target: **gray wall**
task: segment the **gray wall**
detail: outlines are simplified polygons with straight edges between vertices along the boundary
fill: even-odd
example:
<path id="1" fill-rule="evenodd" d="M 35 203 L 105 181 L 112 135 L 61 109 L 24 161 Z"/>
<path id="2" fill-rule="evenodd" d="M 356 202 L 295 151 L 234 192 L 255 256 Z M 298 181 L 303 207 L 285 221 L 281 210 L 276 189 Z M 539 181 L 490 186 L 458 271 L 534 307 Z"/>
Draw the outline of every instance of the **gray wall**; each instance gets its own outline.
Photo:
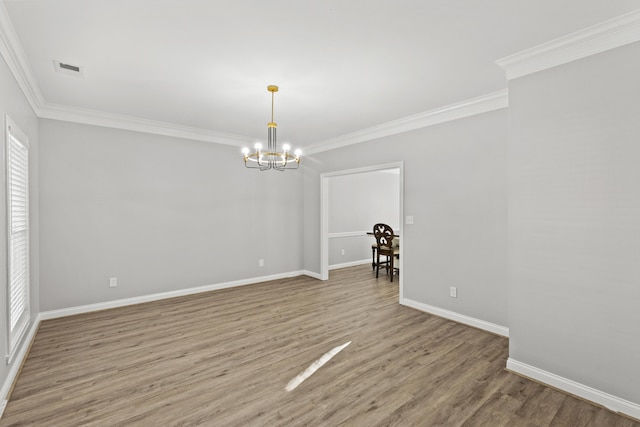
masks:
<path id="1" fill-rule="evenodd" d="M 403 227 L 404 253 L 404 297 L 421 303 L 435 306 L 503 326 L 507 325 L 506 259 L 507 255 L 506 182 L 507 110 L 500 110 L 396 135 L 373 141 L 313 155 L 305 164 L 305 243 L 305 269 L 319 273 L 320 213 L 319 174 L 323 173 L 404 161 L 404 214 L 414 216 L 415 224 Z M 449 286 L 458 286 L 458 299 L 449 298 Z"/>
<path id="2" fill-rule="evenodd" d="M 514 80 L 510 82 L 509 217 L 509 301 L 510 357 L 516 360 L 634 402 L 640 402 L 640 342 L 638 331 L 640 321 L 640 155 L 640 42 Z"/>
<path id="3" fill-rule="evenodd" d="M 39 219 L 38 196 L 38 120 L 2 57 L 0 57 L 0 120 L 2 128 L 2 146 L 1 151 L 5 152 L 5 114 L 8 114 L 29 139 L 30 199 L 30 300 L 31 317 L 32 323 L 39 311 Z M 6 195 L 5 189 L 6 185 L 5 177 L 4 155 L 2 154 L 0 179 L 0 290 L 0 323 L 0 347 L 3 355 L 7 354 L 7 314 L 6 310 L 7 298 L 7 252 Z M 0 365 L 0 385 L 4 383 L 12 366 L 8 366 L 4 361 Z"/>
<path id="4" fill-rule="evenodd" d="M 358 236 L 340 237 L 329 238 L 329 242 L 328 246 L 329 256 L 328 260 L 329 268 L 338 268 L 345 264 L 354 263 L 358 263 L 361 261 L 366 261 L 371 262 L 372 256 L 371 244 L 376 241 L 373 237 L 363 234 Z M 341 254 L 344 249 L 344 255 Z"/>
<path id="5" fill-rule="evenodd" d="M 399 225 L 399 175 L 390 172 L 380 171 L 369 172 L 330 177 L 328 181 L 329 191 L 329 233 L 335 233 L 357 231 L 371 231 L 374 224 L 379 222 L 386 223 L 396 230 Z"/>
<path id="6" fill-rule="evenodd" d="M 263 276 L 298 271 L 302 269 L 302 172 L 298 171 L 260 173 L 243 167 L 239 148 L 120 130 L 41 119 L 41 162 L 40 166 L 41 210 L 41 309 L 45 311 Z M 108 288 L 109 277 L 118 277 L 118 288 Z M 258 268 L 259 258 L 265 259 L 265 267 Z"/>

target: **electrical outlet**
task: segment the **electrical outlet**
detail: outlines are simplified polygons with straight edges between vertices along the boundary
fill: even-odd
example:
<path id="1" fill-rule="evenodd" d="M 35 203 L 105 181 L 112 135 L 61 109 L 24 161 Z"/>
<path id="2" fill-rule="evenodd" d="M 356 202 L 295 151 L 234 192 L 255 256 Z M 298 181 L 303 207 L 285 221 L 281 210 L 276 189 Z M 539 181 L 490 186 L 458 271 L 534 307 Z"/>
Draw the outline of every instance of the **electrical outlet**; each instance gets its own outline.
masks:
<path id="1" fill-rule="evenodd" d="M 341 255 L 345 255 L 345 249 L 342 249 L 341 251 Z"/>
<path id="2" fill-rule="evenodd" d="M 414 224 L 414 217 L 412 216 L 406 216 L 405 222 L 407 225 L 411 225 Z"/>
<path id="3" fill-rule="evenodd" d="M 457 298 L 457 288 L 455 287 L 450 287 L 450 297 L 455 298 Z"/>
<path id="4" fill-rule="evenodd" d="M 116 287 L 118 286 L 117 282 L 117 278 L 113 277 L 109 279 L 109 287 Z"/>
<path id="5" fill-rule="evenodd" d="M 258 267 L 264 267 L 265 263 L 264 265 L 264 259 L 259 259 L 258 265 L 260 266 Z"/>

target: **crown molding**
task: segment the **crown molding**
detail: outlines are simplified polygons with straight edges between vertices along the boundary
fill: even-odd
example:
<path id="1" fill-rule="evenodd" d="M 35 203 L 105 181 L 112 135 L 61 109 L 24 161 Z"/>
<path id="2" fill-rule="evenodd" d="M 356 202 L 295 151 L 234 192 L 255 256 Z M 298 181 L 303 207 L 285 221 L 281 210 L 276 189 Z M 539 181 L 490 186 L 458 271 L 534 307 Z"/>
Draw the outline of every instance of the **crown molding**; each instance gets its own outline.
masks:
<path id="1" fill-rule="evenodd" d="M 255 138 L 203 129 L 184 126 L 171 123 L 157 121 L 84 109 L 68 107 L 62 105 L 46 104 L 40 108 L 39 117 L 49 119 L 106 127 L 140 132 L 166 136 L 228 145 L 241 147 L 254 142 Z"/>
<path id="2" fill-rule="evenodd" d="M 237 146 L 242 146 L 253 143 L 254 139 L 250 137 L 219 132 L 133 117 L 47 103 L 39 87 L 2 0 L 0 0 L 0 52 L 4 58 L 36 115 L 42 118 L 121 129 L 174 137 Z M 508 103 L 507 91 L 503 90 L 411 116 L 334 138 L 315 144 L 305 149 L 305 154 L 317 153 L 441 123 L 507 107 Z"/>
<path id="3" fill-rule="evenodd" d="M 254 138 L 173 124 L 145 119 L 47 103 L 36 80 L 5 6 L 4 2 L 0 0 L 0 52 L 34 112 L 37 117 L 44 118 L 142 132 L 173 137 L 237 146 L 243 146 L 254 142 Z"/>
<path id="4" fill-rule="evenodd" d="M 173 124 L 46 103 L 43 95 L 20 43 L 3 1 L 0 0 L 0 51 L 35 114 L 39 117 L 189 139 L 238 146 L 253 143 L 253 138 Z M 640 8 L 627 14 L 498 60 L 496 63 L 506 71 L 507 79 L 512 79 L 536 72 L 640 40 Z M 311 145 L 305 149 L 305 154 L 313 154 L 454 120 L 508 107 L 508 94 L 506 89 L 453 104 L 333 138 Z"/>
<path id="5" fill-rule="evenodd" d="M 28 101 L 35 114 L 39 116 L 40 108 L 44 103 L 44 97 L 31 70 L 32 70 L 10 18 L 3 1 L 0 1 L 0 53 L 5 60 L 9 68 Z"/>
<path id="6" fill-rule="evenodd" d="M 306 155 L 318 153 L 401 133 L 463 118 L 508 107 L 508 90 L 504 89 L 439 108 L 420 113 L 386 123 L 326 140 L 307 147 L 304 151 Z"/>
<path id="7" fill-rule="evenodd" d="M 304 149 L 305 154 L 313 154 L 412 130 L 508 107 L 508 91 L 503 90 L 407 117 L 366 129 L 348 134 L 315 144 Z M 236 146 L 240 147 L 252 144 L 256 138 L 182 126 L 175 124 L 64 106 L 47 103 L 39 107 L 38 116 L 42 118 L 121 129 L 181 138 Z"/>
<path id="8" fill-rule="evenodd" d="M 537 72 L 570 62 L 608 50 L 628 44 L 640 41 L 640 8 L 629 13 L 556 39 L 498 60 L 495 63 L 504 69 L 508 80 L 513 79 Z"/>

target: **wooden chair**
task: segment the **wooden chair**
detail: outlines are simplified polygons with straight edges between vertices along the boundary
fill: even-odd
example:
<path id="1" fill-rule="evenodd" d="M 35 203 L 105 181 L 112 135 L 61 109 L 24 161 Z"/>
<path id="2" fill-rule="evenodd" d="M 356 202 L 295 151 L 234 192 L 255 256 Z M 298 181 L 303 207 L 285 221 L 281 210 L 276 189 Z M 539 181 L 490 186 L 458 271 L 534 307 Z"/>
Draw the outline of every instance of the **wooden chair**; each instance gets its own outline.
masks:
<path id="1" fill-rule="evenodd" d="M 381 265 L 392 273 L 389 281 L 393 282 L 394 273 L 400 270 L 394 266 L 394 261 L 396 257 L 399 257 L 399 247 L 394 245 L 394 232 L 392 228 L 385 224 L 380 223 L 373 226 L 373 232 L 374 236 L 376 239 L 376 278 L 379 278 L 379 270 Z M 379 258 L 382 256 L 386 257 L 386 261 L 381 262 Z"/>

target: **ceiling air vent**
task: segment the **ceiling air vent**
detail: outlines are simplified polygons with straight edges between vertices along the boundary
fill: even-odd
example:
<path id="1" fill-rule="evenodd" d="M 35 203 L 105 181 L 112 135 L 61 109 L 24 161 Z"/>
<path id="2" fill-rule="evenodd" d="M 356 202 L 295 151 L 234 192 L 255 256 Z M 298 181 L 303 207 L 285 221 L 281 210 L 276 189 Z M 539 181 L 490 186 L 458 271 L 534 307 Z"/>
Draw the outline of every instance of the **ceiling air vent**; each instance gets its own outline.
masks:
<path id="1" fill-rule="evenodd" d="M 74 65 L 64 61 L 54 60 L 54 63 L 56 72 L 64 74 L 72 75 L 80 78 L 83 74 L 83 67 L 78 65 Z"/>

